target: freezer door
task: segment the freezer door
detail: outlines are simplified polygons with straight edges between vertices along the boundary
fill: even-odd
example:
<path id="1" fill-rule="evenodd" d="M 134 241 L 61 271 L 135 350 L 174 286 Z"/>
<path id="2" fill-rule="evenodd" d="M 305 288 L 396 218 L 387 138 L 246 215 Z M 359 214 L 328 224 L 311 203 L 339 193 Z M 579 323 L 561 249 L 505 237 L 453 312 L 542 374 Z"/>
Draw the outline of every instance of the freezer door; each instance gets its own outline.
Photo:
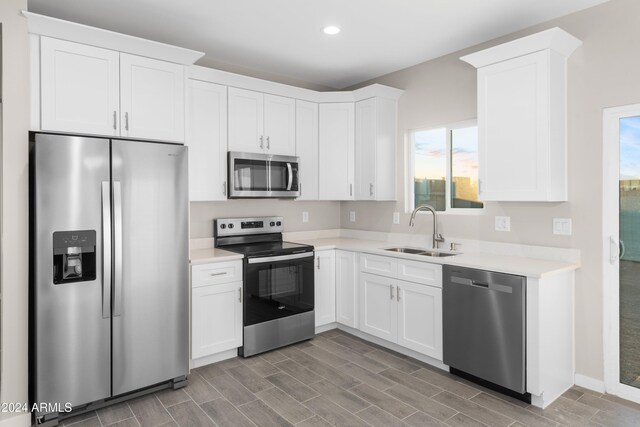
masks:
<path id="1" fill-rule="evenodd" d="M 111 391 L 110 311 L 109 261 L 110 249 L 109 140 L 55 135 L 32 134 L 31 159 L 31 268 L 30 277 L 31 289 L 32 379 L 35 379 L 33 402 L 71 404 L 75 406 L 110 397 Z M 107 265 L 106 276 L 103 262 Z"/>
<path id="2" fill-rule="evenodd" d="M 112 159 L 114 238 L 113 359 L 113 392 L 114 396 L 188 374 L 188 350 L 189 346 L 188 311 L 189 282 L 188 277 L 188 214 L 187 147 L 165 144 L 115 140 L 112 143 Z"/>

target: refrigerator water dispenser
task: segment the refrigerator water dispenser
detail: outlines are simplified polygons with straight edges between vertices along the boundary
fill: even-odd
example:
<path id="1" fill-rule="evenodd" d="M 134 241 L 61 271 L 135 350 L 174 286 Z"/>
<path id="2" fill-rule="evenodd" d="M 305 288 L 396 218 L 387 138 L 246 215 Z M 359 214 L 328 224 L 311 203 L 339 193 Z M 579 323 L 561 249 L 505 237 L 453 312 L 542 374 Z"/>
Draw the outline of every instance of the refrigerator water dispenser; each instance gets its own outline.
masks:
<path id="1" fill-rule="evenodd" d="M 83 230 L 81 231 L 58 231 L 53 233 L 53 280 L 55 285 L 60 284 L 87 281 L 92 281 L 96 279 L 96 232 L 93 230 Z"/>

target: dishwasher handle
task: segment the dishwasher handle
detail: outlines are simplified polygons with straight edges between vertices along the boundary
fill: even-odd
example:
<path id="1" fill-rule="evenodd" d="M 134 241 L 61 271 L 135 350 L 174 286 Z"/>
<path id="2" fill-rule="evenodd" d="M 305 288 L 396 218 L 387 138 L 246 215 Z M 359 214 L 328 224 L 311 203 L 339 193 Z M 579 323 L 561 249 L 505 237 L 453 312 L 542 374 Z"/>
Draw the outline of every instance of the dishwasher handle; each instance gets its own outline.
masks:
<path id="1" fill-rule="evenodd" d="M 453 283 L 483 288 L 500 292 L 513 293 L 513 289 L 511 286 L 503 285 L 495 283 L 478 281 L 472 279 L 455 276 L 451 276 L 450 281 Z"/>

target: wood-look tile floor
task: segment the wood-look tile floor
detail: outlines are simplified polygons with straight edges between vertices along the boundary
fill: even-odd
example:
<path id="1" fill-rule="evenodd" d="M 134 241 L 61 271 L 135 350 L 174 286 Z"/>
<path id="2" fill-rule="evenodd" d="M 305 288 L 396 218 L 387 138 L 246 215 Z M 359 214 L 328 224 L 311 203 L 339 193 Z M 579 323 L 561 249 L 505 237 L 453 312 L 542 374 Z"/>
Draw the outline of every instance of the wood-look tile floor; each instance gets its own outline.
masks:
<path id="1" fill-rule="evenodd" d="M 478 386 L 418 361 L 379 347 L 338 330 L 332 330 L 319 335 L 314 339 L 247 359 L 235 358 L 193 370 L 189 376 L 189 385 L 179 391 L 167 390 L 65 420 L 64 425 L 77 427 L 234 426 L 302 426 L 306 427 L 335 426 L 493 426 L 640 426 L 640 405 L 577 387 L 571 389 L 546 409 L 542 410 Z"/>

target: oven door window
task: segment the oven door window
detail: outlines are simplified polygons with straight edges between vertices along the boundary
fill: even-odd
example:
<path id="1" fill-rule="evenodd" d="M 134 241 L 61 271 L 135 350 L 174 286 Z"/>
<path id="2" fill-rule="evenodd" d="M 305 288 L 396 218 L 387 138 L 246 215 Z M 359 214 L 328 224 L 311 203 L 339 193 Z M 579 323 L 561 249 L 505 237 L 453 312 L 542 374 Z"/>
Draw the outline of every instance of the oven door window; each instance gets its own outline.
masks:
<path id="1" fill-rule="evenodd" d="M 234 190 L 239 191 L 268 191 L 268 171 L 267 162 L 263 160 L 236 159 L 233 163 L 233 170 Z"/>
<path id="2" fill-rule="evenodd" d="M 307 259 L 275 262 L 271 263 L 246 264 L 245 285 L 244 325 L 247 326 L 313 310 L 314 306 L 314 285 L 313 256 Z"/>
<path id="3" fill-rule="evenodd" d="M 271 191 L 298 191 L 298 163 L 293 162 L 271 161 L 270 164 L 270 177 Z"/>

